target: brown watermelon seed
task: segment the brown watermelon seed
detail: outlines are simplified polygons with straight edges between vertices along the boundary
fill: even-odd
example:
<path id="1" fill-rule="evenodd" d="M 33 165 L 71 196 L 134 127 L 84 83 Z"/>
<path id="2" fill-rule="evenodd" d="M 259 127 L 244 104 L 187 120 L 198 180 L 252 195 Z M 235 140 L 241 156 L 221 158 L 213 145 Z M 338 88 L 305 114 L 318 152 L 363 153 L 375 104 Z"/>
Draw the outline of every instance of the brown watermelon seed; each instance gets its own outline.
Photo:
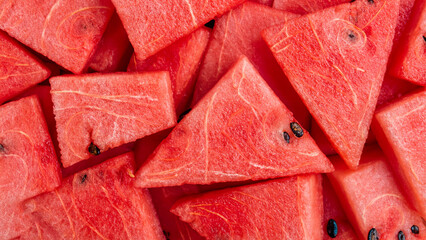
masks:
<path id="1" fill-rule="evenodd" d="M 335 238 L 337 236 L 338 232 L 338 227 L 336 221 L 333 219 L 329 219 L 329 220 L 327 224 L 327 231 L 328 235 L 332 238 Z"/>
<path id="2" fill-rule="evenodd" d="M 411 228 L 411 232 L 414 234 L 419 234 L 419 227 L 417 225 L 413 225 Z"/>
<path id="3" fill-rule="evenodd" d="M 303 130 L 300 125 L 296 122 L 292 122 L 291 124 L 290 122 L 290 127 L 295 136 L 299 138 L 303 136 L 304 134 Z"/>
<path id="4" fill-rule="evenodd" d="M 205 24 L 205 27 L 213 29 L 215 24 L 215 20 L 214 19 Z"/>
<path id="5" fill-rule="evenodd" d="M 284 140 L 288 143 L 290 143 L 290 135 L 286 132 L 284 130 L 283 134 Z"/>
<path id="6" fill-rule="evenodd" d="M 178 118 L 177 123 L 179 123 L 184 117 L 186 115 L 193 109 L 190 108 L 186 110 L 181 114 L 180 115 Z"/>
<path id="7" fill-rule="evenodd" d="M 401 231 L 399 231 L 398 234 L 398 240 L 405 240 L 406 239 L 404 233 Z"/>
<path id="8" fill-rule="evenodd" d="M 85 175 L 80 176 L 80 183 L 82 184 L 86 181 L 87 177 L 87 174 L 83 174 Z"/>
<path id="9" fill-rule="evenodd" d="M 91 143 L 90 144 L 88 148 L 88 150 L 91 154 L 95 155 L 95 156 L 100 154 L 100 150 L 93 142 Z"/>
<path id="10" fill-rule="evenodd" d="M 368 238 L 366 239 L 371 240 L 377 240 L 379 239 L 377 230 L 374 228 L 370 229 L 370 230 L 368 234 Z"/>

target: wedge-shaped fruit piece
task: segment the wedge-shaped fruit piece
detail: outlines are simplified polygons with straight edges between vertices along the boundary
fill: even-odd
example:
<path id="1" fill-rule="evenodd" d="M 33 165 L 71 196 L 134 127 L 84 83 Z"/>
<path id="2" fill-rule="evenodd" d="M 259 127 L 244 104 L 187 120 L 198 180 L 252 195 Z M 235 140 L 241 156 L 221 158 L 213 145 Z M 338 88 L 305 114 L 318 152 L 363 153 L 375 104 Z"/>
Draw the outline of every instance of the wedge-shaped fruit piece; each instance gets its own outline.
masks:
<path id="1" fill-rule="evenodd" d="M 149 73 L 126 73 L 104 74 L 74 75 L 55 77 L 50 80 L 52 88 L 52 97 L 54 105 L 54 110 L 58 133 L 58 139 L 62 157 L 61 158 L 63 166 L 66 167 L 112 148 L 116 147 L 173 126 L 176 122 L 176 115 L 175 115 L 169 76 L 167 72 L 153 72 Z"/>
<path id="2" fill-rule="evenodd" d="M 193 0 L 176 0 L 158 1 L 153 4 L 152 1 L 141 0 L 137 0 L 130 4 L 125 0 L 112 0 L 128 34 L 130 41 L 134 48 L 137 58 L 142 60 L 153 55 L 169 45 L 207 23 L 216 16 L 221 15 L 245 0 L 209 0 L 205 1 Z"/>
<path id="3" fill-rule="evenodd" d="M 246 58 L 242 57 L 206 96 L 183 119 L 160 145 L 137 173 L 137 187 L 157 187 L 179 185 L 186 183 L 197 184 L 207 184 L 215 182 L 242 181 L 287 176 L 301 173 L 320 172 L 328 172 L 333 170 L 332 165 L 319 149 L 306 131 L 302 129 L 293 117 L 291 112 L 283 105 L 252 65 Z"/>
<path id="4" fill-rule="evenodd" d="M 21 42 L 54 61 L 65 68 L 75 73 L 80 73 L 84 71 L 88 62 L 104 32 L 114 8 L 109 0 L 76 0 L 72 1 L 54 0 L 35 0 L 31 1 L 23 0 L 0 1 L 0 28 Z"/>
<path id="5" fill-rule="evenodd" d="M 195 230 L 208 239 L 321 239 L 321 228 L 322 208 L 321 175 L 303 175 L 233 188 L 210 192 L 205 194 L 192 196 L 178 201 L 174 206 L 171 211 L 184 221 L 189 223 Z"/>
<path id="6" fill-rule="evenodd" d="M 391 72 L 396 76 L 410 81 L 417 84 L 424 86 L 426 85 L 426 1 L 422 0 L 417 0 L 414 7 L 404 34 L 403 40 L 398 44 L 398 51 L 396 55 L 392 60 L 394 61 L 392 65 Z"/>
<path id="7" fill-rule="evenodd" d="M 360 239 L 368 239 L 367 236 L 371 233 L 376 232 L 379 239 L 403 239 L 398 237 L 400 230 L 406 239 L 425 239 L 426 229 L 422 219 L 415 210 L 412 209 L 399 189 L 390 168 L 388 166 L 383 152 L 376 146 L 376 148 L 366 149 L 363 154 L 360 165 L 357 170 L 351 170 L 346 167 L 337 156 L 331 160 L 335 160 L 336 171 L 328 175 L 348 217 L 357 233 Z M 417 226 L 419 230 L 419 234 L 414 234 L 411 230 L 412 226 Z"/>
<path id="8" fill-rule="evenodd" d="M 273 5 L 274 8 L 289 12 L 295 13 L 298 14 L 304 14 L 311 13 L 330 7 L 344 3 L 348 3 L 352 0 L 314 0 L 316 1 L 308 0 L 274 0 Z"/>
<path id="9" fill-rule="evenodd" d="M 214 30 L 201 67 L 194 92 L 193 102 L 193 106 L 211 89 L 242 55 L 246 55 L 261 75 L 278 96 L 294 115 L 304 128 L 309 126 L 310 114 L 284 74 L 268 47 L 262 39 L 261 31 L 266 28 L 281 23 L 298 16 L 298 15 L 277 10 L 263 5 L 250 2 L 246 2 L 216 20 Z"/>
<path id="10" fill-rule="evenodd" d="M 151 71 L 160 70 L 169 71 L 171 79 L 174 99 L 177 115 L 182 114 L 187 108 L 192 95 L 196 79 L 196 75 L 200 62 L 209 40 L 210 33 L 207 28 L 202 27 L 189 35 L 180 39 L 168 47 L 154 55 L 144 60 L 139 60 L 135 54 L 133 56 L 128 67 L 128 71 L 135 71 L 139 72 L 144 71 Z"/>
<path id="11" fill-rule="evenodd" d="M 376 112 L 372 127 L 380 145 L 390 161 L 392 167 L 398 178 L 399 182 L 403 184 L 403 188 L 406 192 L 409 200 L 415 206 L 426 220 L 426 159 L 424 155 L 426 147 L 426 91 L 424 90 L 409 95 L 381 109 Z"/>
<path id="12" fill-rule="evenodd" d="M 305 103 L 311 113 L 343 159 L 351 168 L 355 168 L 358 164 L 367 135 L 383 79 L 389 54 L 391 49 L 398 12 L 399 1 L 369 0 L 359 0 L 352 3 L 343 4 L 301 17 L 290 21 L 285 24 L 272 27 L 263 32 L 263 36 L 292 84 Z"/>
<path id="13" fill-rule="evenodd" d="M 0 239 L 8 239 L 16 237 L 30 225 L 20 208 L 19 204 L 24 200 L 44 192 L 53 190 L 60 185 L 61 175 L 60 168 L 41 108 L 39 102 L 35 96 L 31 96 L 20 100 L 8 103 L 0 107 L 0 207 L 1 211 L 0 218 Z"/>
<path id="14" fill-rule="evenodd" d="M 40 61 L 33 56 L 22 46 L 2 31 L 0 29 L 0 85 L 2 86 L 0 89 L 0 104 L 14 96 L 49 77 L 50 73 L 49 69 L 43 65 Z"/>
<path id="15" fill-rule="evenodd" d="M 94 167 L 82 171 L 63 180 L 61 187 L 49 193 L 43 194 L 26 201 L 26 210 L 30 212 L 38 227 L 38 233 L 41 239 L 164 239 L 148 190 L 137 189 L 133 187 L 134 175 L 133 176 L 134 166 L 133 154 L 128 153 L 114 158 Z"/>

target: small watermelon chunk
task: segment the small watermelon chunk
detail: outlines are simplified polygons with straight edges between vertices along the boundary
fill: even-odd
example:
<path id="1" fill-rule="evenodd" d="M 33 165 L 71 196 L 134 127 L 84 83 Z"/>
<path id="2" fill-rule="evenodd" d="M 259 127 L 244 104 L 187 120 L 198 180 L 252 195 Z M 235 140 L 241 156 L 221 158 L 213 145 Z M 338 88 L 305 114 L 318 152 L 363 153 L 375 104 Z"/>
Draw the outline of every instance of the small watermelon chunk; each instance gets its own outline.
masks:
<path id="1" fill-rule="evenodd" d="M 314 0 L 316 1 L 310 0 L 274 0 L 273 5 L 274 8 L 293 13 L 299 14 L 303 14 L 312 13 L 323 9 L 341 4 L 350 2 L 352 0 Z"/>
<path id="2" fill-rule="evenodd" d="M 397 53 L 393 59 L 394 61 L 391 67 L 391 73 L 395 76 L 412 82 L 419 85 L 426 86 L 426 1 L 422 0 L 418 0 L 413 8 L 408 25 L 403 36 L 403 40 L 399 42 Z"/>
<path id="3" fill-rule="evenodd" d="M 135 54 L 133 56 L 128 67 L 128 71 L 133 72 L 164 70 L 165 71 L 169 71 L 171 79 L 176 112 L 178 116 L 186 110 L 192 97 L 192 93 L 195 85 L 196 75 L 202 56 L 209 41 L 210 31 L 203 27 L 180 39 L 168 47 L 154 55 L 144 60 L 139 60 Z"/>
<path id="4" fill-rule="evenodd" d="M 351 169 L 357 167 L 368 132 L 380 90 L 392 44 L 398 14 L 399 0 L 394 1 L 376 0 L 359 0 L 352 3 L 343 4 L 310 14 L 301 17 L 270 28 L 263 32 L 263 36 L 292 84 L 321 128 L 330 140 L 335 149 Z"/>
<path id="5" fill-rule="evenodd" d="M 80 73 L 84 71 L 88 62 L 104 32 L 110 18 L 113 13 L 113 7 L 110 0 L 79 0 L 69 1 L 47 0 L 16 0 L 12 1 L 0 1 L 0 28 L 21 42 L 54 61 L 65 68 L 75 73 Z"/>
<path id="6" fill-rule="evenodd" d="M 127 32 L 138 59 L 142 60 L 155 54 L 169 45 L 207 23 L 216 16 L 221 15 L 245 0 L 210 0 L 206 1 L 192 0 L 175 0 L 159 1 L 155 2 L 143 0 L 136 0 L 131 4 L 126 0 L 112 0 Z"/>
<path id="7" fill-rule="evenodd" d="M 0 210 L 0 239 L 7 239 L 14 238 L 31 225 L 27 218 L 21 210 L 20 203 L 24 200 L 44 192 L 51 191 L 60 185 L 61 177 L 60 168 L 41 108 L 36 96 L 23 98 L 23 99 L 5 104 L 0 107 Z"/>
<path id="8" fill-rule="evenodd" d="M 152 72 L 150 73 L 125 73 L 58 76 L 50 79 L 55 117 L 57 125 L 59 143 L 61 151 L 62 166 L 67 167 L 112 148 L 131 142 L 143 137 L 176 125 L 176 115 L 175 115 L 169 76 L 167 72 Z"/>
<path id="9" fill-rule="evenodd" d="M 48 78 L 50 74 L 49 69 L 45 66 L 34 56 L 28 52 L 25 48 L 2 31 L 0 29 L 0 85 L 2 86 L 0 89 L 0 104 L 36 84 Z"/>
<path id="10" fill-rule="evenodd" d="M 377 231 L 379 239 L 398 239 L 398 234 L 400 230 L 405 235 L 405 239 L 426 239 L 426 228 L 422 219 L 415 210 L 412 209 L 399 189 L 392 173 L 386 162 L 386 159 L 382 151 L 377 147 L 364 150 L 361 162 L 357 170 L 351 170 L 346 167 L 337 156 L 332 158 L 336 171 L 332 173 L 327 174 L 333 185 L 347 215 L 358 235 L 359 239 L 366 239 L 370 231 L 374 231 L 373 228 Z M 420 234 L 413 234 L 410 229 L 414 225 L 418 226 L 420 230 Z"/>
<path id="11" fill-rule="evenodd" d="M 109 160 L 101 164 L 78 173 L 63 180 L 61 187 L 51 192 L 40 195 L 26 201 L 26 209 L 32 216 L 38 227 L 39 239 L 164 239 L 162 231 L 148 191 L 134 188 L 133 183 L 134 177 L 133 173 L 134 167 L 133 154 L 128 153 Z"/>
<path id="12" fill-rule="evenodd" d="M 409 95 L 400 100 L 377 111 L 374 118 L 372 126 L 380 145 L 389 159 L 394 171 L 398 177 L 399 182 L 403 184 L 403 188 L 406 192 L 409 200 L 423 216 L 426 220 L 426 159 L 424 155 L 426 148 L 426 91 L 424 90 Z"/>
<path id="13" fill-rule="evenodd" d="M 268 47 L 263 40 L 261 36 L 261 31 L 266 28 L 299 16 L 297 15 L 277 10 L 263 5 L 250 2 L 246 2 L 216 20 L 212 36 L 205 57 L 201 66 L 194 93 L 192 105 L 194 105 L 211 89 L 242 55 L 246 55 L 261 75 L 277 95 L 295 116 L 304 128 L 309 126 L 310 114 L 277 63 Z"/>
<path id="14" fill-rule="evenodd" d="M 226 182 L 263 179 L 286 176 L 303 173 L 329 172 L 333 170 L 333 166 L 319 149 L 311 137 L 296 121 L 289 110 L 279 100 L 246 57 L 242 57 L 218 83 L 182 120 L 142 166 L 138 172 L 136 185 L 140 187 L 156 187 L 173 186 L 185 184 L 208 184 L 216 182 Z"/>
<path id="15" fill-rule="evenodd" d="M 233 188 L 226 189 L 193 196 L 179 200 L 174 206 L 171 211 L 193 227 L 199 234 L 209 239 L 321 239 L 321 226 L 322 210 L 321 175 L 302 175 Z"/>

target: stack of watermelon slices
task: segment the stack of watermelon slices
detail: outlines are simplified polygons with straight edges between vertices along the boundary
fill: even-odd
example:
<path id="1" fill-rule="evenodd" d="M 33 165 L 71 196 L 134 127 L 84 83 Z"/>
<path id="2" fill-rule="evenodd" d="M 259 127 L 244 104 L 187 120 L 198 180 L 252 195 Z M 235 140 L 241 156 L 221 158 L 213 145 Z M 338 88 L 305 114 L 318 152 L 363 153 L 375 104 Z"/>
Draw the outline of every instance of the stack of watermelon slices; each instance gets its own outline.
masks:
<path id="1" fill-rule="evenodd" d="M 424 0 L 168 0 L 161 1 L 86 0 L 10 0 L 0 2 L 0 215 L 0 239 L 165 239 L 169 240 L 192 239 L 367 239 L 426 239 L 426 89 L 426 8 Z"/>

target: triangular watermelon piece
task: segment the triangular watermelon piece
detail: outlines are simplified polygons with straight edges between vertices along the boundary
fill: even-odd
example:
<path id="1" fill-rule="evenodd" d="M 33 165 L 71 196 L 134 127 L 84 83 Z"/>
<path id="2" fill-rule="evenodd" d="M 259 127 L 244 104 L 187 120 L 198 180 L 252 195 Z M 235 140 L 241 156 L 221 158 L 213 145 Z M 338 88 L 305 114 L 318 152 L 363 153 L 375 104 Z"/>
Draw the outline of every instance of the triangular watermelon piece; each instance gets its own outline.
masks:
<path id="1" fill-rule="evenodd" d="M 132 57 L 127 70 L 133 72 L 152 71 L 156 71 L 160 70 L 169 71 L 171 79 L 176 112 L 178 116 L 186 110 L 190 101 L 194 87 L 196 78 L 196 74 L 202 57 L 208 42 L 209 42 L 210 31 L 206 28 L 202 27 L 189 35 L 180 39 L 168 47 L 154 55 L 144 60 L 139 60 L 134 53 L 133 57 Z"/>
<path id="2" fill-rule="evenodd" d="M 303 14 L 312 13 L 323 9 L 341 4 L 350 2 L 352 0 L 314 0 L 316 1 L 310 0 L 274 0 L 273 5 L 274 8 L 293 13 L 298 14 Z"/>
<path id="3" fill-rule="evenodd" d="M 290 112 L 279 100 L 246 57 L 242 57 L 235 65 L 201 101 L 183 119 L 160 145 L 137 173 L 137 187 L 156 187 L 180 185 L 187 183 L 192 184 L 209 184 L 215 182 L 225 182 L 263 179 L 286 176 L 303 173 L 332 171 L 333 167 L 325 156 L 318 148 L 307 132 L 300 127 Z M 290 125 L 300 128 L 293 133 Z"/>
<path id="4" fill-rule="evenodd" d="M 289 178 L 269 181 L 255 184 L 215 191 L 182 199 L 177 202 L 171 211 L 180 217 L 183 221 L 187 222 L 201 235 L 209 239 L 321 239 L 320 227 L 322 215 L 322 198 L 321 175 L 301 175 Z"/>
<path id="5" fill-rule="evenodd" d="M 211 0 L 207 1 L 191 0 L 184 0 L 186 1 L 177 0 L 157 1 L 155 2 L 143 0 L 137 0 L 130 4 L 127 0 L 112 0 L 127 32 L 138 59 L 142 60 L 157 53 L 162 49 L 207 23 L 216 16 L 220 15 L 246 0 Z"/>
<path id="6" fill-rule="evenodd" d="M 26 199 L 47 191 L 50 191 L 60 185 L 61 175 L 59 164 L 57 160 L 52 142 L 50 138 L 45 120 L 39 102 L 35 96 L 31 96 L 23 99 L 5 104 L 0 107 L 0 207 L 1 211 L 0 218 L 0 239 L 9 239 L 15 237 L 31 225 L 21 210 L 19 204 Z"/>
<path id="7" fill-rule="evenodd" d="M 290 81 L 305 103 L 311 113 L 345 162 L 352 168 L 356 168 L 364 145 L 383 79 L 389 54 L 391 49 L 398 12 L 399 0 L 394 1 L 376 0 L 359 0 L 352 3 L 343 4 L 301 17 L 283 24 L 272 27 L 263 32 L 264 37 Z"/>
<path id="8" fill-rule="evenodd" d="M 26 210 L 31 214 L 37 225 L 40 239 L 164 239 L 162 231 L 148 191 L 134 188 L 133 183 L 134 177 L 133 173 L 134 167 L 133 154 L 128 153 L 109 160 L 101 164 L 76 174 L 63 180 L 61 187 L 49 193 L 42 194 L 25 202 Z"/>
<path id="9" fill-rule="evenodd" d="M 426 159 L 424 155 L 426 148 L 426 117 L 426 91 L 423 89 L 422 91 L 413 93 L 396 102 L 377 111 L 373 120 L 372 127 L 380 145 L 389 159 L 393 169 L 407 194 L 409 200 L 418 210 L 426 220 L 426 173 L 425 169 L 426 163 Z"/>
<path id="10" fill-rule="evenodd" d="M 114 9 L 110 0 L 79 0 L 69 1 L 47 0 L 17 0 L 13 1 L 0 1 L 0 28 L 21 42 L 54 61 L 65 68 L 75 73 L 80 73 L 84 71 L 97 45 L 103 34 Z"/>
<path id="11" fill-rule="evenodd" d="M 263 40 L 261 36 L 261 31 L 266 28 L 288 20 L 297 17 L 298 15 L 277 10 L 263 5 L 251 2 L 247 2 L 230 11 L 215 21 L 215 25 L 211 39 L 204 58 L 196 84 L 192 105 L 194 105 L 211 89 L 242 55 L 246 55 L 261 75 L 281 100 L 293 113 L 298 121 L 305 127 L 309 127 L 310 114 L 277 63 L 268 47 Z"/>
<path id="12" fill-rule="evenodd" d="M 0 104 L 30 87 L 48 78 L 50 74 L 49 69 L 45 66 L 22 46 L 5 33 L 0 31 L 0 84 L 2 87 L 0 89 Z"/>
<path id="13" fill-rule="evenodd" d="M 169 76 L 167 72 L 152 72 L 150 73 L 125 73 L 58 76 L 50 79 L 55 117 L 57 125 L 59 143 L 61 150 L 61 158 L 63 166 L 67 167 L 112 148 L 131 142 L 143 137 L 176 125 L 176 115 L 175 115 Z"/>
<path id="14" fill-rule="evenodd" d="M 338 157 L 333 158 L 336 171 L 327 175 L 332 183 L 352 225 L 357 233 L 360 239 L 367 239 L 369 233 L 377 232 L 376 236 L 380 239 L 426 239 L 426 228 L 422 219 L 408 204 L 404 196 L 400 191 L 392 173 L 386 162 L 386 159 L 381 150 L 376 146 L 376 148 L 366 149 L 363 154 L 360 165 L 357 170 L 350 170 L 344 165 Z M 420 234 L 415 234 L 410 231 L 413 225 L 418 226 Z M 405 238 L 398 237 L 400 231 L 404 234 Z"/>

